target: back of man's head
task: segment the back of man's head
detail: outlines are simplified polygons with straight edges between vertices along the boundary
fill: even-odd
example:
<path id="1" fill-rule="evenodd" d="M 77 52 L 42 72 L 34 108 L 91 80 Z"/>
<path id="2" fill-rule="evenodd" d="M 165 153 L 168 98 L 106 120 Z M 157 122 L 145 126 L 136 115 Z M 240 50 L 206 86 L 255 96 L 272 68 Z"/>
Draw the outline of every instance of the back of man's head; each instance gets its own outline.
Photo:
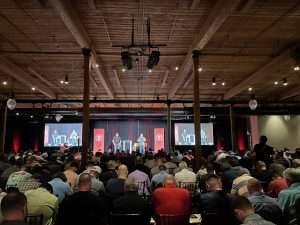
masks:
<path id="1" fill-rule="evenodd" d="M 176 182 L 173 176 L 172 175 L 168 175 L 164 177 L 164 182 L 163 183 L 164 187 L 176 186 Z"/>
<path id="2" fill-rule="evenodd" d="M 118 177 L 122 179 L 126 179 L 128 175 L 128 169 L 126 165 L 122 164 L 118 167 L 118 171 L 117 174 L 118 172 Z"/>
<path id="3" fill-rule="evenodd" d="M 258 192 L 262 192 L 263 189 L 261 184 L 260 181 L 254 178 L 252 180 L 251 178 L 248 182 L 247 187 L 248 191 L 250 194 Z"/>
<path id="4" fill-rule="evenodd" d="M 221 180 L 217 175 L 211 174 L 206 177 L 206 183 L 207 191 L 216 191 L 222 189 L 222 184 Z"/>
<path id="5" fill-rule="evenodd" d="M 242 222 L 246 219 L 245 218 L 254 213 L 254 210 L 252 206 L 250 201 L 245 197 L 241 196 L 239 196 L 234 199 L 232 203 L 232 209 L 234 212 L 238 220 Z"/>
<path id="6" fill-rule="evenodd" d="M 182 171 L 182 169 L 187 169 L 188 167 L 187 163 L 184 161 L 183 161 L 179 163 L 179 167 Z"/>
<path id="7" fill-rule="evenodd" d="M 159 165 L 159 170 L 162 171 L 166 171 L 167 169 L 165 165 Z"/>
<path id="8" fill-rule="evenodd" d="M 268 139 L 267 138 L 266 136 L 261 136 L 260 139 L 260 143 L 265 144 L 266 144 Z"/>
<path id="9" fill-rule="evenodd" d="M 290 184 L 298 182 L 300 182 L 300 168 L 290 168 L 286 169 L 283 173 L 283 176 L 288 182 Z"/>
<path id="10" fill-rule="evenodd" d="M 26 215 L 27 209 L 27 202 L 26 198 L 24 194 L 20 192 L 11 192 L 4 197 L 1 202 L 1 209 L 4 221 L 23 221 Z"/>
<path id="11" fill-rule="evenodd" d="M 86 191 L 91 191 L 92 181 L 91 175 L 87 173 L 84 173 L 79 176 L 78 188 L 79 186 L 79 191 L 88 192 Z"/>

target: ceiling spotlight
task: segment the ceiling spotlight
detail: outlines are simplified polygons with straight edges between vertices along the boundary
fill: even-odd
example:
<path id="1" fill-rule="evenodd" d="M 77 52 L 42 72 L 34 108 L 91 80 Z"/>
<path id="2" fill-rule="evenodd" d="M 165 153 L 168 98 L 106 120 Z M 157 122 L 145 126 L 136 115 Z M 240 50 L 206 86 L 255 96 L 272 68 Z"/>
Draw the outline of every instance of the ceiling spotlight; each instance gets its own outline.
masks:
<path id="1" fill-rule="evenodd" d="M 64 84 L 64 80 L 61 80 L 60 83 L 61 84 L 63 85 Z"/>
<path id="2" fill-rule="evenodd" d="M 214 76 L 212 79 L 212 86 L 216 86 L 217 82 L 216 84 L 216 78 Z"/>
<path id="3" fill-rule="evenodd" d="M 226 82 L 224 80 L 221 84 L 222 86 L 226 86 Z"/>
<path id="4" fill-rule="evenodd" d="M 67 74 L 65 77 L 64 84 L 67 85 L 69 84 L 69 79 Z M 96 65 L 98 65 L 97 63 Z"/>
<path id="5" fill-rule="evenodd" d="M 152 51 L 148 59 L 147 66 L 148 69 L 153 69 L 153 67 L 157 65 L 159 63 L 160 57 L 160 51 L 156 50 Z"/>
<path id="6" fill-rule="evenodd" d="M 282 81 L 283 86 L 287 86 L 288 85 L 287 78 L 283 78 Z"/>
<path id="7" fill-rule="evenodd" d="M 202 67 L 199 67 L 198 70 L 198 72 L 202 72 L 203 71 Z"/>
<path id="8" fill-rule="evenodd" d="M 249 87 L 248 90 L 250 92 L 254 89 L 251 87 Z"/>
<path id="9" fill-rule="evenodd" d="M 32 115 L 30 115 L 30 118 L 34 118 L 34 116 Z"/>
<path id="10" fill-rule="evenodd" d="M 175 71 L 178 71 L 179 69 L 179 67 L 177 65 L 175 68 Z"/>
<path id="11" fill-rule="evenodd" d="M 32 91 L 36 91 L 36 88 L 34 87 L 31 88 Z"/>
<path id="12" fill-rule="evenodd" d="M 278 85 L 280 83 L 278 81 L 274 81 L 274 85 Z"/>
<path id="13" fill-rule="evenodd" d="M 152 73 L 152 69 L 148 69 L 148 72 L 151 73 Z"/>
<path id="14" fill-rule="evenodd" d="M 121 52 L 121 57 L 122 65 L 128 70 L 132 69 L 132 59 L 128 51 L 125 51 Z"/>
<path id="15" fill-rule="evenodd" d="M 99 68 L 99 64 L 95 63 L 97 64 L 94 64 L 95 69 L 96 68 Z"/>
<path id="16" fill-rule="evenodd" d="M 300 66 L 295 66 L 294 69 L 294 71 L 300 71 Z"/>
<path id="17" fill-rule="evenodd" d="M 20 115 L 19 112 L 16 112 L 16 116 L 19 116 Z"/>
<path id="18" fill-rule="evenodd" d="M 7 85 L 7 81 L 3 81 L 2 83 L 5 87 Z"/>
<path id="19" fill-rule="evenodd" d="M 122 68 L 122 71 L 123 73 L 126 72 L 126 68 Z"/>

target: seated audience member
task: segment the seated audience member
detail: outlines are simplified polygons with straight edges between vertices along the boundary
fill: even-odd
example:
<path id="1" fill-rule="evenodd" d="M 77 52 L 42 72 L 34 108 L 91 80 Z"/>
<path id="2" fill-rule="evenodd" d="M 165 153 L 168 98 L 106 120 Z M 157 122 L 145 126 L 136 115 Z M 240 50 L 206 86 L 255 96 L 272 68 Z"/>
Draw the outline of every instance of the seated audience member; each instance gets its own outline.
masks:
<path id="1" fill-rule="evenodd" d="M 196 181 L 196 174 L 188 169 L 188 167 L 187 163 L 183 161 L 179 163 L 180 172 L 178 172 L 175 174 L 175 178 L 176 182 L 180 185 L 180 183 L 195 183 Z"/>
<path id="2" fill-rule="evenodd" d="M 150 180 L 148 175 L 144 172 L 141 169 L 142 164 L 137 164 L 136 167 L 136 169 L 128 175 L 128 178 L 130 178 L 134 179 L 138 186 L 138 192 L 140 195 L 145 194 L 145 195 L 149 195 L 150 184 Z"/>
<path id="3" fill-rule="evenodd" d="M 11 165 L 2 172 L 1 175 L 0 180 L 1 178 L 1 187 L 5 187 L 5 185 L 9 177 L 12 173 L 20 171 L 22 166 L 23 162 L 22 158 L 15 159 L 15 156 L 11 156 L 9 162 Z"/>
<path id="4" fill-rule="evenodd" d="M 235 180 L 234 178 L 231 191 L 231 194 L 241 196 L 246 196 L 248 195 L 248 191 L 247 186 L 249 180 L 252 179 L 253 179 L 253 177 L 249 175 L 249 171 L 246 169 L 241 167 L 239 175 Z"/>
<path id="5" fill-rule="evenodd" d="M 87 173 L 91 175 L 92 183 L 92 192 L 96 194 L 97 195 L 99 195 L 100 192 L 105 192 L 105 188 L 103 183 L 98 179 L 100 174 L 101 174 L 101 168 L 98 166 L 89 166 L 86 171 L 82 172 L 85 173 Z"/>
<path id="6" fill-rule="evenodd" d="M 83 225 L 83 224 L 92 225 L 106 225 L 106 214 L 107 216 L 106 207 L 104 201 L 101 201 L 96 195 L 91 192 L 91 188 L 92 182 L 90 174 L 81 174 L 79 177 L 79 181 L 78 185 L 79 191 L 65 198 L 60 205 L 57 217 L 56 225 L 74 225 L 78 224 Z"/>
<path id="7" fill-rule="evenodd" d="M 107 181 L 111 179 L 112 178 L 117 178 L 118 176 L 116 170 L 116 162 L 112 160 L 109 160 L 106 164 L 107 170 L 100 174 L 99 176 L 99 180 L 103 182 L 104 185 L 106 185 Z"/>
<path id="8" fill-rule="evenodd" d="M 154 188 L 162 186 L 162 184 L 164 180 L 164 179 L 168 174 L 166 170 L 166 167 L 164 165 L 160 165 L 159 168 L 159 173 L 158 173 L 152 177 L 151 181 L 151 185 L 153 189 Z"/>
<path id="9" fill-rule="evenodd" d="M 118 197 L 124 193 L 124 185 L 126 178 L 127 180 L 128 172 L 127 165 L 121 164 L 118 168 L 117 172 L 118 176 L 117 178 L 112 178 L 108 181 L 106 186 L 106 190 L 110 196 L 114 198 L 117 197 Z"/>
<path id="10" fill-rule="evenodd" d="M 191 198 L 189 192 L 185 189 L 176 187 L 176 182 L 173 176 L 171 175 L 165 175 L 163 183 L 163 187 L 162 187 L 155 189 L 152 195 L 152 202 L 154 210 L 154 213 L 158 214 L 183 215 L 189 215 L 191 212 Z"/>
<path id="11" fill-rule="evenodd" d="M 72 162 L 66 165 L 66 167 L 64 173 L 67 179 L 67 181 L 72 189 L 74 189 L 75 185 L 76 185 L 78 177 L 77 170 L 78 172 L 78 163 L 75 161 Z"/>
<path id="12" fill-rule="evenodd" d="M 172 163 L 170 155 L 167 155 L 166 158 L 166 162 L 163 164 L 166 166 L 167 170 L 168 173 L 173 175 L 175 174 L 174 172 L 177 167 L 177 166 L 173 161 Z"/>
<path id="13" fill-rule="evenodd" d="M 143 158 L 139 156 L 139 157 L 136 158 L 135 166 L 137 167 L 138 165 L 139 170 L 147 174 L 149 178 L 151 174 L 151 169 L 147 166 L 144 164 L 144 162 Z"/>
<path id="14" fill-rule="evenodd" d="M 282 220 L 282 212 L 280 207 L 276 200 L 270 197 L 263 193 L 263 189 L 261 183 L 256 179 L 250 179 L 247 186 L 249 194 L 248 198 L 252 205 L 255 210 L 255 212 L 266 220 L 270 221 L 276 224 L 281 224 Z"/>
<path id="15" fill-rule="evenodd" d="M 272 197 L 277 198 L 279 193 L 283 190 L 289 187 L 286 180 L 282 175 L 285 168 L 283 165 L 275 163 L 273 163 L 272 165 L 271 163 L 269 170 L 271 174 L 272 178 L 271 182 L 269 184 L 267 189 L 267 193 Z"/>
<path id="16" fill-rule="evenodd" d="M 155 158 L 154 165 L 151 169 L 151 175 L 152 177 L 159 173 L 160 171 L 159 167 L 162 165 L 163 165 L 163 159 L 159 158 L 156 154 Z"/>
<path id="17" fill-rule="evenodd" d="M 54 219 L 53 216 L 57 214 L 58 208 L 58 198 L 54 195 L 52 194 L 53 192 L 52 186 L 48 183 L 43 183 L 38 189 L 32 190 L 25 192 L 25 193 L 27 200 L 28 213 L 31 215 L 43 215 L 43 224 L 50 224 L 50 222 Z"/>
<path id="18" fill-rule="evenodd" d="M 20 192 L 13 192 L 15 193 L 10 193 L 5 196 L 2 200 L 1 205 L 1 210 L 3 217 L 3 221 L 0 225 L 26 225 L 25 220 L 26 215 L 27 211 L 27 202 L 26 198 L 24 194 Z"/>
<path id="19" fill-rule="evenodd" d="M 15 187 L 18 188 L 20 192 L 25 192 L 25 191 L 34 189 L 38 188 L 41 184 L 38 180 L 35 179 L 32 174 L 23 170 L 19 171 L 18 171 L 11 174 L 8 179 L 6 185 L 6 189 L 11 187 Z"/>
<path id="20" fill-rule="evenodd" d="M 197 204 L 200 212 L 202 216 L 202 225 L 218 225 L 221 220 L 223 225 L 231 225 L 233 220 L 232 219 L 230 209 L 231 198 L 229 196 L 222 188 L 222 183 L 220 179 L 217 175 L 212 174 L 208 174 L 205 181 L 206 185 L 207 193 L 201 194 L 200 196 L 200 200 Z"/>
<path id="21" fill-rule="evenodd" d="M 144 216 L 145 220 L 145 224 L 149 224 L 152 213 L 151 205 L 144 199 L 138 195 L 138 186 L 133 178 L 128 178 L 125 183 L 124 190 L 125 188 L 125 194 L 113 202 L 113 207 L 112 211 L 113 213 L 124 214 L 131 214 L 140 213 Z"/>
<path id="22" fill-rule="evenodd" d="M 255 165 L 255 169 L 254 170 L 251 174 L 254 178 L 258 179 L 262 184 L 265 191 L 267 188 L 267 186 L 271 179 L 271 173 L 267 169 L 266 164 L 262 161 L 257 161 Z"/>
<path id="23" fill-rule="evenodd" d="M 288 188 L 281 191 L 278 196 L 278 202 L 280 206 L 283 211 L 284 217 L 284 222 L 285 220 L 287 225 L 288 224 L 292 225 L 297 224 L 297 217 L 296 213 L 295 206 L 296 201 L 300 198 L 300 169 L 298 168 L 287 168 L 283 173 L 284 178 L 287 180 L 289 186 Z"/>
<path id="24" fill-rule="evenodd" d="M 273 223 L 263 219 L 260 215 L 256 214 L 255 211 L 250 202 L 246 197 L 240 196 L 234 199 L 232 204 L 232 208 L 237 219 L 244 225 L 276 225 Z"/>
<path id="25" fill-rule="evenodd" d="M 58 197 L 59 203 L 61 203 L 64 198 L 69 195 L 72 194 L 72 191 L 68 183 L 67 184 L 67 179 L 64 173 L 57 173 L 52 180 L 48 182 L 52 187 L 53 191 L 53 194 Z"/>

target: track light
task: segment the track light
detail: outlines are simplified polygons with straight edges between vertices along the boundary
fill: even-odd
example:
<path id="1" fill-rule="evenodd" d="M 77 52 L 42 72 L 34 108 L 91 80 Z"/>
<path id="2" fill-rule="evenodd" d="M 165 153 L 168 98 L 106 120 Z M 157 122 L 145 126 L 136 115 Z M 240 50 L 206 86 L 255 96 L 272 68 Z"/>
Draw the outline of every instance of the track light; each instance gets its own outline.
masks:
<path id="1" fill-rule="evenodd" d="M 222 86 L 226 86 L 226 82 L 224 80 L 221 84 Z"/>
<path id="2" fill-rule="evenodd" d="M 34 87 L 31 88 L 32 91 L 36 91 L 36 88 Z"/>
<path id="3" fill-rule="evenodd" d="M 294 69 L 294 71 L 300 71 L 300 66 L 295 66 Z"/>
<path id="4" fill-rule="evenodd" d="M 212 79 L 212 86 L 216 86 L 217 82 L 216 84 L 216 78 L 214 76 Z"/>
<path id="5" fill-rule="evenodd" d="M 125 51 L 121 52 L 121 55 L 122 65 L 128 70 L 132 69 L 132 59 L 128 51 Z"/>
<path id="6" fill-rule="evenodd" d="M 278 81 L 274 81 L 274 85 L 278 85 L 280 83 Z"/>
<path id="7" fill-rule="evenodd" d="M 177 65 L 175 68 L 175 71 L 178 71 L 179 69 L 179 67 Z"/>
<path id="8" fill-rule="evenodd" d="M 153 67 L 157 65 L 159 63 L 160 57 L 160 52 L 156 50 L 155 50 L 153 51 L 152 51 L 149 57 L 147 64 L 147 68 L 149 69 L 153 69 Z"/>
<path id="9" fill-rule="evenodd" d="M 126 72 L 126 68 L 122 68 L 122 71 L 123 73 Z"/>
<path id="10" fill-rule="evenodd" d="M 287 78 L 283 78 L 282 81 L 283 86 L 287 86 L 288 85 Z"/>
<path id="11" fill-rule="evenodd" d="M 202 72 L 203 68 L 202 70 L 202 67 L 199 67 L 198 70 L 198 72 Z"/>
<path id="12" fill-rule="evenodd" d="M 253 88 L 251 87 L 249 87 L 248 90 L 250 92 L 252 92 Z"/>
<path id="13" fill-rule="evenodd" d="M 67 74 L 65 77 L 64 84 L 67 85 L 69 84 L 69 79 Z"/>
<path id="14" fill-rule="evenodd" d="M 3 81 L 2 84 L 5 86 L 8 84 L 7 81 Z"/>
<path id="15" fill-rule="evenodd" d="M 152 73 L 152 69 L 148 69 L 148 72 L 151 73 Z"/>

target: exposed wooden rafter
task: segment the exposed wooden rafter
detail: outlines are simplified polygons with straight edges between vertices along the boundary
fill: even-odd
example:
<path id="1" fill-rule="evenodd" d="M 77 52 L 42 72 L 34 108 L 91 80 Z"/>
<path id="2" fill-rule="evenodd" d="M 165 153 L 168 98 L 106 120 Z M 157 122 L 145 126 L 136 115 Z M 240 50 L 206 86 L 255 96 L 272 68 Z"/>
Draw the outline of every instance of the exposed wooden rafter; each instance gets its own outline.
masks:
<path id="1" fill-rule="evenodd" d="M 237 6 L 240 0 L 218 0 L 208 16 L 199 33 L 197 33 L 194 39 L 193 43 L 190 47 L 188 52 L 177 74 L 176 78 L 172 84 L 170 89 L 168 93 L 169 98 L 174 98 L 177 91 L 181 86 L 186 78 L 192 69 L 192 51 L 195 49 L 202 50 L 209 41 L 217 31 L 223 24 Z"/>
<path id="2" fill-rule="evenodd" d="M 195 9 L 199 7 L 200 1 L 201 0 L 193 0 L 191 5 L 190 9 Z"/>
<path id="3" fill-rule="evenodd" d="M 10 60 L 5 57 L 1 55 L 0 56 L 0 70 L 23 84 L 31 89 L 33 87 L 35 87 L 37 91 L 38 91 L 51 99 L 55 99 L 56 97 L 55 93 L 47 86 L 45 85 L 37 79 L 33 77 L 27 72 L 22 68 Z"/>
<path id="4" fill-rule="evenodd" d="M 247 78 L 241 81 L 241 82 L 234 86 L 224 94 L 224 100 L 229 99 L 237 95 L 243 91 L 248 87 L 260 81 L 267 80 L 268 80 L 268 75 L 271 74 L 271 70 L 272 71 L 281 64 L 287 61 L 287 60 L 291 60 L 292 62 L 291 56 L 291 52 L 293 48 L 288 48 L 282 52 L 277 56 L 272 59 L 266 64 L 255 72 L 247 77 Z"/>
<path id="5" fill-rule="evenodd" d="M 72 34 L 75 39 L 81 48 L 89 47 L 92 51 L 91 56 L 91 60 L 94 65 L 98 64 L 100 66 L 94 68 L 96 74 L 102 85 L 110 98 L 114 98 L 113 90 L 106 75 L 102 65 L 103 65 L 102 61 L 96 52 L 92 45 L 92 42 L 79 17 L 75 10 L 73 9 L 72 5 L 69 0 L 49 0 L 53 8 L 58 14 L 65 25 Z"/>
<path id="6" fill-rule="evenodd" d="M 300 95 L 300 89 L 298 85 L 297 87 L 290 89 L 286 92 L 282 93 L 280 96 L 280 100 L 286 100 L 286 99 Z"/>
<path id="7" fill-rule="evenodd" d="M 165 72 L 161 85 L 160 89 L 161 88 L 164 88 L 165 87 L 167 83 L 167 78 L 168 80 L 170 70 L 168 68 Z"/>

